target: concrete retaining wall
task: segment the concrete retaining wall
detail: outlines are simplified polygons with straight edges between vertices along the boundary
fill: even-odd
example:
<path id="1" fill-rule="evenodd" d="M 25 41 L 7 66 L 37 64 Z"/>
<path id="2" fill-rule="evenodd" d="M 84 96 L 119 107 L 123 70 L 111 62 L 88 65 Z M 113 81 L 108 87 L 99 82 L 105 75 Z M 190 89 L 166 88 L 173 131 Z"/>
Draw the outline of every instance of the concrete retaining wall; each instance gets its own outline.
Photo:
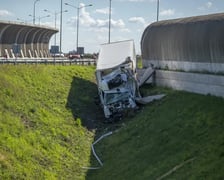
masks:
<path id="1" fill-rule="evenodd" d="M 202 94 L 210 94 L 212 95 L 224 97 L 224 76 L 220 75 L 201 74 L 199 73 L 178 72 L 173 71 L 156 70 L 155 80 L 157 85 L 162 86 L 169 87 L 177 90 L 181 90 Z"/>
<path id="2" fill-rule="evenodd" d="M 178 71 L 176 70 L 191 71 L 195 71 L 204 73 L 208 72 L 213 73 L 224 73 L 224 63 L 219 63 L 199 62 L 181 61 L 170 61 L 152 60 L 144 60 L 143 58 L 143 67 L 150 67 L 152 64 L 154 68 L 160 69 L 164 69 Z"/>

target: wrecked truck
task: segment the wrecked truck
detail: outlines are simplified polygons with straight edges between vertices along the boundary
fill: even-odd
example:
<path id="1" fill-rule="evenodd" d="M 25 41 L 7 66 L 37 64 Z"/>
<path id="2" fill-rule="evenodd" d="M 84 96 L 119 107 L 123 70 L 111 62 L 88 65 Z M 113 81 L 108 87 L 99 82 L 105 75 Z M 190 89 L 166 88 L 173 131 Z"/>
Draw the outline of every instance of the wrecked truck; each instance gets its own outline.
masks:
<path id="1" fill-rule="evenodd" d="M 106 44 L 102 44 L 100 50 L 96 68 L 96 77 L 98 89 L 99 99 L 99 103 L 103 110 L 106 121 L 113 121 L 122 118 L 126 112 L 135 110 L 138 108 L 137 104 L 139 103 L 144 104 L 158 98 L 162 97 L 162 95 L 151 96 L 146 98 L 142 98 L 139 91 L 139 87 L 154 74 L 153 68 L 147 69 L 140 80 L 137 79 L 136 68 L 136 58 L 134 42 L 133 40 L 125 40 L 127 41 L 122 41 L 111 43 Z"/>

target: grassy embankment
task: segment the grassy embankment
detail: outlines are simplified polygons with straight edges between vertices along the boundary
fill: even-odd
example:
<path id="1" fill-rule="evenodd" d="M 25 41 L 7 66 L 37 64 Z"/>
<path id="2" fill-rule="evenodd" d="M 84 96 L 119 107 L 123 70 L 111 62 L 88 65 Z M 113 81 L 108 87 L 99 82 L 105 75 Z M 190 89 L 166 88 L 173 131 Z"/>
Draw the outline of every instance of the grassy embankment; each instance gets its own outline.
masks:
<path id="1" fill-rule="evenodd" d="M 82 166 L 88 166 L 91 151 L 90 147 L 95 133 L 89 131 L 84 127 L 82 127 L 82 118 L 87 112 L 94 121 L 95 107 L 92 97 L 96 95 L 96 87 L 94 83 L 94 67 L 39 65 L 1 65 L 0 68 L 0 160 L 0 179 L 64 179 L 84 179 L 86 171 L 82 170 Z"/>
<path id="2" fill-rule="evenodd" d="M 104 164 L 103 168 L 97 171 L 89 171 L 87 179 L 120 179 L 146 180 L 175 179 L 177 180 L 182 179 L 190 180 L 188 179 L 202 180 L 206 179 L 216 180 L 224 178 L 224 111 L 224 99 L 216 97 L 199 95 L 185 92 L 174 91 L 167 89 L 155 88 L 153 89 L 146 86 L 142 90 L 145 95 L 163 92 L 168 95 L 160 101 L 155 102 L 149 105 L 144 106 L 138 114 L 130 120 L 125 119 L 118 132 L 104 140 L 96 148 Z M 97 164 L 94 158 L 91 164 Z"/>
<path id="3" fill-rule="evenodd" d="M 164 92 L 168 95 L 162 100 L 145 106 L 133 117 L 125 118 L 121 123 L 103 125 L 99 123 L 103 113 L 93 104 L 93 98 L 96 94 L 96 87 L 94 83 L 94 67 L 66 66 L 23 65 L 13 66 L 2 65 L 0 71 L 0 179 L 153 179 L 196 179 L 222 179 L 224 175 L 224 110 L 224 99 L 215 97 L 198 95 L 190 93 L 173 91 L 168 89 L 145 87 L 142 90 L 145 95 L 152 93 Z M 98 166 L 97 162 L 91 155 L 91 143 L 104 132 L 115 127 L 120 126 L 119 131 L 96 145 L 96 150 L 104 165 L 101 169 L 85 171 L 82 166 Z M 86 127 L 90 128 L 99 127 L 94 131 L 88 131 Z"/>

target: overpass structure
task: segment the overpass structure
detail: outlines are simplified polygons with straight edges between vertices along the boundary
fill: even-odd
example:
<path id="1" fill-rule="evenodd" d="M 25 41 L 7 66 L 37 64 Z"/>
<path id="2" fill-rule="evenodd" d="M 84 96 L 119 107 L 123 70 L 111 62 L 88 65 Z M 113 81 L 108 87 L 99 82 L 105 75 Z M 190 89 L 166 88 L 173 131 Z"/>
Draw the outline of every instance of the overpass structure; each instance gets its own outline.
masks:
<path id="1" fill-rule="evenodd" d="M 144 65 L 153 64 L 158 67 L 162 68 L 166 68 L 175 70 L 194 71 L 224 72 L 224 13 L 220 13 L 218 14 L 214 14 L 184 18 L 161 21 L 153 23 L 146 28 L 142 36 L 141 43 L 141 48 Z"/>
<path id="2" fill-rule="evenodd" d="M 14 58 L 18 56 L 18 57 L 23 58 L 45 58 L 50 56 L 49 49 L 49 42 L 52 35 L 58 32 L 58 30 L 50 27 L 33 25 L 21 23 L 4 21 L 0 21 L 0 57 L 9 58 Z"/>
<path id="3" fill-rule="evenodd" d="M 173 88 L 179 90 L 183 90 L 203 94 L 209 94 L 224 97 L 224 13 L 217 14 L 214 14 L 177 19 L 156 22 L 149 25 L 145 30 L 142 36 L 141 43 L 141 47 L 143 63 L 143 67 L 147 68 L 147 67 L 152 65 L 156 68 L 155 79 L 156 84 Z"/>

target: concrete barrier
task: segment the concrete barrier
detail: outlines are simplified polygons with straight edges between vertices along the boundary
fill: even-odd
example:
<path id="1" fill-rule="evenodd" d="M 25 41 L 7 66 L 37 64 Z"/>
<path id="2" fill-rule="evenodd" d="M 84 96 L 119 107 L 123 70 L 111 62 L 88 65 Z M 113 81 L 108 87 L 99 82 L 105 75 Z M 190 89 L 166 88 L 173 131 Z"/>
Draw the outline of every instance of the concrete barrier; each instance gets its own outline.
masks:
<path id="1" fill-rule="evenodd" d="M 144 60 L 143 58 L 143 67 L 150 67 L 152 64 L 154 68 L 160 69 L 164 69 L 176 71 L 180 70 L 194 72 L 194 71 L 204 73 L 224 73 L 224 63 L 213 63 L 199 62 L 181 61 L 171 61 L 153 60 Z"/>
<path id="2" fill-rule="evenodd" d="M 182 90 L 197 93 L 206 95 L 209 94 L 217 96 L 224 97 L 224 76 L 222 75 L 201 74 L 199 73 L 179 72 L 172 71 L 156 70 L 155 81 L 157 85 L 162 86 L 169 87 L 178 90 Z"/>

